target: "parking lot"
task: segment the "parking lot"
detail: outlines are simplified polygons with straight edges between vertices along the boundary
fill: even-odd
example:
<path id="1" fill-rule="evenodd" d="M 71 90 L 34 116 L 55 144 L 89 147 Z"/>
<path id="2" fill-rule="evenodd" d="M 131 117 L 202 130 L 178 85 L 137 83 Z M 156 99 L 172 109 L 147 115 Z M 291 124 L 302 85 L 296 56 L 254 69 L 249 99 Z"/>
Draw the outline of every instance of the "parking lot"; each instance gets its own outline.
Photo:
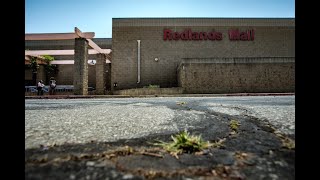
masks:
<path id="1" fill-rule="evenodd" d="M 245 97 L 181 97 L 135 98 L 111 99 L 25 99 L 25 148 L 39 147 L 40 144 L 45 145 L 69 143 L 84 143 L 92 141 L 97 141 L 110 142 L 122 139 L 129 139 L 149 136 L 153 135 L 170 134 L 178 132 L 184 129 L 191 130 L 195 130 L 203 127 L 213 119 L 221 118 L 225 115 L 236 117 L 241 117 L 250 116 L 255 117 L 261 121 L 271 124 L 280 132 L 294 137 L 295 123 L 295 96 L 247 96 Z"/>

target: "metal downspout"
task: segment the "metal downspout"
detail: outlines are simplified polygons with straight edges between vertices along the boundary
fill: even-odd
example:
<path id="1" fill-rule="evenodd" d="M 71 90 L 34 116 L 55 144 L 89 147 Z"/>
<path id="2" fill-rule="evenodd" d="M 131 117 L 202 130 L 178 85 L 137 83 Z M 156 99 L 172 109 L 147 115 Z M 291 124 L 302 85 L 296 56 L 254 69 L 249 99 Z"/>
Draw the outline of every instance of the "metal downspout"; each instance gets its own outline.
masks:
<path id="1" fill-rule="evenodd" d="M 138 68 L 138 78 L 137 83 L 140 83 L 140 41 L 142 40 L 137 40 L 138 44 L 138 66 L 137 64 Z"/>

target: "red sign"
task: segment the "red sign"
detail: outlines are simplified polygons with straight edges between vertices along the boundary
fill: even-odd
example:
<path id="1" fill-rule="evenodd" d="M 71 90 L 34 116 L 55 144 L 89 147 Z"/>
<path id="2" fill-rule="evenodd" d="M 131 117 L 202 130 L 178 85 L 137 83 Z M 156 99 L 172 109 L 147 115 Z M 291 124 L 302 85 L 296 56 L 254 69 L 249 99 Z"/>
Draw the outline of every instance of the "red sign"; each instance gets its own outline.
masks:
<path id="1" fill-rule="evenodd" d="M 215 40 L 219 41 L 222 40 L 223 36 L 221 32 L 214 32 L 216 31 L 208 32 L 192 32 L 192 30 L 191 29 L 187 29 L 181 33 L 177 32 L 173 32 L 172 30 L 168 29 L 164 29 L 163 34 L 163 39 L 166 40 L 211 40 Z M 229 39 L 233 41 L 239 40 L 244 41 L 253 41 L 254 39 L 254 31 L 253 29 L 245 31 L 246 32 L 240 32 L 238 29 L 228 30 Z"/>
<path id="2" fill-rule="evenodd" d="M 218 32 L 197 32 L 193 32 L 189 29 L 186 30 L 180 33 L 178 32 L 171 32 L 173 31 L 169 29 L 165 29 L 164 32 L 164 40 L 185 40 L 208 40 L 206 39 L 213 40 L 222 40 L 222 33 Z"/>
<path id="3" fill-rule="evenodd" d="M 253 29 L 245 31 L 246 32 L 241 32 L 237 29 L 235 30 L 229 30 L 228 35 L 229 33 L 229 39 L 232 41 L 238 40 L 245 41 L 253 41 L 254 39 L 254 31 Z"/>

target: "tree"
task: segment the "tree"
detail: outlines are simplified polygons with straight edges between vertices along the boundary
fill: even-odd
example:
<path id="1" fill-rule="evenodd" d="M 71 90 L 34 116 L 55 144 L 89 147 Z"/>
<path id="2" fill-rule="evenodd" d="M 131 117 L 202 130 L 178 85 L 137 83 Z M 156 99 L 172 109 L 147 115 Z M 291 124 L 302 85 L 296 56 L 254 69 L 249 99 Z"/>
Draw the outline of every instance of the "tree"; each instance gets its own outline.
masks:
<path id="1" fill-rule="evenodd" d="M 32 84 L 35 85 L 36 85 L 37 81 L 36 83 L 37 76 L 37 72 L 39 68 L 39 66 L 37 62 L 37 57 L 33 57 L 32 55 L 29 66 L 31 68 L 32 72 Z"/>
<path id="2" fill-rule="evenodd" d="M 46 63 L 44 66 L 44 68 L 46 75 L 46 85 L 49 81 L 50 77 L 53 77 L 58 73 L 59 69 L 58 71 L 58 66 L 53 64 L 51 64 L 51 61 L 55 60 L 54 59 L 54 57 L 48 55 L 44 55 L 41 57 L 43 57 Z"/>

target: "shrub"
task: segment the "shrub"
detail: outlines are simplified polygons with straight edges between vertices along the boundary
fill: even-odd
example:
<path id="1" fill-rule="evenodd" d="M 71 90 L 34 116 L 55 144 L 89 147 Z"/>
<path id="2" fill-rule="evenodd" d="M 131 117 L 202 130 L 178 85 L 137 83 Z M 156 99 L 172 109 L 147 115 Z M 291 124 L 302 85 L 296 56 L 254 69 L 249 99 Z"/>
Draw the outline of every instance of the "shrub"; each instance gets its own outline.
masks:
<path id="1" fill-rule="evenodd" d="M 144 88 L 160 88 L 160 86 L 158 85 L 153 85 L 149 84 L 148 86 L 144 86 Z"/>

